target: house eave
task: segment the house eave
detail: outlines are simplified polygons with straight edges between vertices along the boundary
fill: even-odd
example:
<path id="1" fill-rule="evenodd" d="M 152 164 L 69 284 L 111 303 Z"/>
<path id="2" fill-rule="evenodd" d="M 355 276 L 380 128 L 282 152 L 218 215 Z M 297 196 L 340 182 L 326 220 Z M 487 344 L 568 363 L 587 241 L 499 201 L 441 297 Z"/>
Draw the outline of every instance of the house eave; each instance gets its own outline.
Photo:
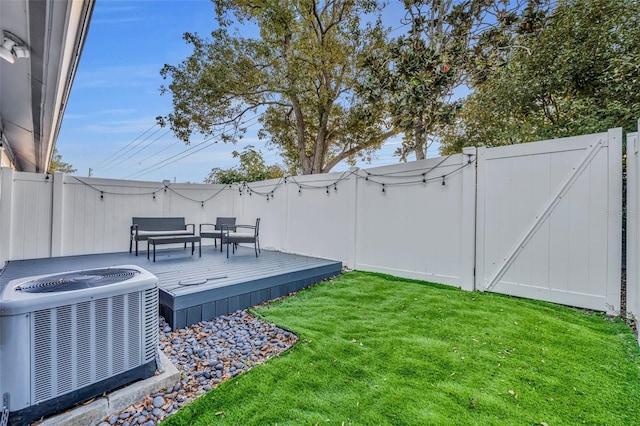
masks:
<path id="1" fill-rule="evenodd" d="M 18 58 L 13 64 L 0 59 L 0 113 L 5 143 L 13 154 L 13 167 L 19 171 L 47 173 L 74 78 L 78 67 L 80 55 L 85 41 L 95 0 L 54 1 L 50 0 L 28 0 L 23 2 L 0 2 L 0 30 L 7 30 L 21 38 L 29 48 L 30 58 Z"/>

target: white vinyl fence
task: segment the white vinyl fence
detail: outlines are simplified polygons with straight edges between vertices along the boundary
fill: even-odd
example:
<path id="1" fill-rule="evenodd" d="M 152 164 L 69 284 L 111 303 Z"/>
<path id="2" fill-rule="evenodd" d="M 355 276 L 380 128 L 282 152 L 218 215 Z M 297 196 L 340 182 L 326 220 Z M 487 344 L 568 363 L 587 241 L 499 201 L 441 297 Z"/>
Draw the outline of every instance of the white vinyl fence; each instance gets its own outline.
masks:
<path id="1" fill-rule="evenodd" d="M 0 262 L 28 258 L 126 251 L 129 243 L 128 234 L 132 216 L 184 216 L 188 224 L 213 223 L 217 216 L 236 216 L 238 223 L 252 224 L 261 217 L 260 241 L 263 248 L 340 260 L 349 268 L 378 272 L 448 284 L 468 290 L 488 290 L 610 312 L 620 310 L 621 208 L 621 129 L 605 133 L 498 148 L 468 148 L 461 154 L 370 169 L 353 169 L 346 172 L 304 176 L 239 185 L 178 184 L 83 178 L 57 174 L 48 177 L 3 169 L 0 184 Z"/>
<path id="2" fill-rule="evenodd" d="M 476 283 L 478 289 L 616 313 L 620 310 L 622 174 L 622 128 L 604 133 L 488 149 L 480 148 L 478 154 L 478 177 L 476 263 L 477 270 Z"/>
<path id="3" fill-rule="evenodd" d="M 627 134 L 626 154 L 627 176 L 627 186 L 626 190 L 627 200 L 626 218 L 627 228 L 626 249 L 627 247 L 626 257 L 627 261 L 626 268 L 626 291 L 627 314 L 637 320 L 640 319 L 640 133 Z"/>
<path id="4" fill-rule="evenodd" d="M 365 179 L 358 179 L 357 186 L 355 264 L 356 269 L 381 272 L 447 284 L 473 291 L 475 200 L 475 149 L 468 149 L 462 154 L 364 171 Z"/>
<path id="5" fill-rule="evenodd" d="M 234 216 L 233 201 L 234 190 L 225 185 L 170 184 L 75 177 L 57 173 L 52 176 L 14 171 L 8 168 L 2 168 L 0 203 L 0 262 L 41 257 L 118 252 L 129 250 L 129 230 L 134 216 L 184 216 L 187 223 L 199 224 L 215 222 L 215 216 Z"/>

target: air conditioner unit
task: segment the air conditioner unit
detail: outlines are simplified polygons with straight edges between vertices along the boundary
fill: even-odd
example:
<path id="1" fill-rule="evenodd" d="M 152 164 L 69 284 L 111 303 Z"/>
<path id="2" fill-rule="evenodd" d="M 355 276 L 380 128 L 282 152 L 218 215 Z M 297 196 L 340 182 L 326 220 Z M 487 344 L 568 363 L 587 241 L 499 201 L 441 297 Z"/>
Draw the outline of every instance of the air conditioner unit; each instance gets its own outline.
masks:
<path id="1" fill-rule="evenodd" d="M 25 424 L 136 380 L 155 375 L 158 338 L 158 278 L 147 271 L 132 264 L 113 267 L 23 278 L 10 281 L 0 293 L 0 395 L 3 404 L 9 408 L 9 424 Z"/>

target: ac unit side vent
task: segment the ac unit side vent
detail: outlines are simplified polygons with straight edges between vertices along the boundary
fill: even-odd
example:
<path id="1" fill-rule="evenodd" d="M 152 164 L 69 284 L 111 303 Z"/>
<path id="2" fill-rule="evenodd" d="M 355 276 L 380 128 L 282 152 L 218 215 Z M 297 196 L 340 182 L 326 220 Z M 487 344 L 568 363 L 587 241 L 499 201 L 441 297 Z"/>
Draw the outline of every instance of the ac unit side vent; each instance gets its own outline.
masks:
<path id="1" fill-rule="evenodd" d="M 53 361 L 52 357 L 53 347 L 53 339 L 49 338 L 53 334 L 51 331 L 53 310 L 46 310 L 33 313 L 33 341 L 39 343 L 34 346 L 32 341 L 33 352 L 33 356 L 37 363 L 32 363 L 32 369 L 34 376 L 38 378 L 36 387 L 32 386 L 34 390 L 33 399 L 38 401 L 45 400 L 53 393 L 52 388 L 53 375 L 50 373 L 53 368 Z"/>
<path id="2" fill-rule="evenodd" d="M 89 301 L 78 304 L 77 311 L 77 334 L 83 336 L 90 336 L 87 338 L 78 340 L 77 350 L 78 354 L 83 354 L 82 356 L 86 361 L 78 365 L 77 376 L 77 387 L 83 387 L 91 384 L 93 379 L 91 366 L 95 364 L 96 357 L 95 350 L 90 343 L 95 332 L 95 324 L 90 320 L 95 317 L 94 310 L 94 305 Z"/>
<path id="3" fill-rule="evenodd" d="M 94 346 L 96 349 L 96 356 L 102 360 L 102 362 L 97 362 L 95 372 L 95 381 L 99 381 L 107 378 L 110 376 L 109 372 L 112 361 L 111 357 L 111 353 L 109 349 L 110 345 L 112 328 L 108 327 L 104 327 L 104 324 L 110 324 L 112 319 L 110 309 L 110 300 L 106 298 L 96 300 L 96 319 L 93 324 L 96 324 L 96 332 L 93 337 Z"/>
<path id="4" fill-rule="evenodd" d="M 127 330 L 129 334 L 127 336 L 129 344 L 127 352 L 129 365 L 136 365 L 141 362 L 140 347 L 142 328 L 142 323 L 139 328 L 128 327 Z M 141 317 L 140 313 L 141 309 L 141 293 L 139 292 L 129 294 L 130 301 L 129 301 L 128 306 L 127 321 L 131 323 L 138 323 Z"/>
<path id="5" fill-rule="evenodd" d="M 60 274 L 37 279 L 23 283 L 16 287 L 16 290 L 31 293 L 45 293 L 69 291 L 76 290 L 99 287 L 128 280 L 136 276 L 139 272 L 133 269 L 96 269 L 85 272 L 78 272 L 71 274 Z"/>
<path id="6" fill-rule="evenodd" d="M 141 307 L 141 294 L 145 299 L 144 303 L 148 304 L 154 292 L 157 305 L 157 289 L 140 292 L 135 292 L 48 309 L 33 312 L 31 324 L 33 341 L 31 343 L 33 348 L 31 364 L 33 373 L 32 380 L 32 404 L 36 404 L 71 392 L 75 389 L 95 383 L 128 370 L 141 364 L 141 357 L 146 356 L 151 342 L 140 340 L 140 334 L 143 328 L 146 334 L 151 312 L 145 312 L 144 318 L 139 315 Z M 149 340 L 155 340 L 157 346 L 158 334 L 157 327 Z M 157 326 L 157 307 L 154 312 Z"/>
<path id="7" fill-rule="evenodd" d="M 155 360 L 157 350 L 159 342 L 159 322 L 158 318 L 159 306 L 159 295 L 157 289 L 150 289 L 145 291 L 144 292 L 144 309 L 143 313 L 144 319 L 144 330 L 143 335 L 145 336 L 144 349 L 144 362 L 149 362 Z"/>
<path id="8" fill-rule="evenodd" d="M 56 334 L 57 338 L 55 342 L 56 347 L 55 360 L 68 359 L 75 359 L 74 352 L 77 352 L 73 344 L 77 323 L 74 319 L 76 313 L 72 311 L 72 306 L 68 305 L 57 309 L 56 328 Z M 57 363 L 57 375 L 58 379 L 56 393 L 59 395 L 64 394 L 70 391 L 74 388 L 74 381 L 75 375 L 73 370 L 78 365 L 74 363 Z"/>

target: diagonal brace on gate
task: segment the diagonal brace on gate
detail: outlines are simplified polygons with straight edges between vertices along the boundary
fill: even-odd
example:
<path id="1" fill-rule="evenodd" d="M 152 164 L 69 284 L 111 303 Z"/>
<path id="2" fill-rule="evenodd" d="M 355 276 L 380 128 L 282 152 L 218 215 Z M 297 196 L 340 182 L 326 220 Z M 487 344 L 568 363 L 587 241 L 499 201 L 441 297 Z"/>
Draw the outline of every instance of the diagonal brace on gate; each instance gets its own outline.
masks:
<path id="1" fill-rule="evenodd" d="M 508 253 L 490 280 L 486 281 L 485 290 L 488 291 L 492 290 L 502 278 L 506 272 L 524 249 L 536 233 L 540 227 L 553 211 L 558 204 L 566 195 L 568 191 L 604 145 L 604 141 L 601 139 L 594 144 L 589 145 L 584 156 L 565 179 L 558 189 L 547 202 L 541 211 L 537 214 L 525 233 L 520 237 L 517 243 Z"/>

